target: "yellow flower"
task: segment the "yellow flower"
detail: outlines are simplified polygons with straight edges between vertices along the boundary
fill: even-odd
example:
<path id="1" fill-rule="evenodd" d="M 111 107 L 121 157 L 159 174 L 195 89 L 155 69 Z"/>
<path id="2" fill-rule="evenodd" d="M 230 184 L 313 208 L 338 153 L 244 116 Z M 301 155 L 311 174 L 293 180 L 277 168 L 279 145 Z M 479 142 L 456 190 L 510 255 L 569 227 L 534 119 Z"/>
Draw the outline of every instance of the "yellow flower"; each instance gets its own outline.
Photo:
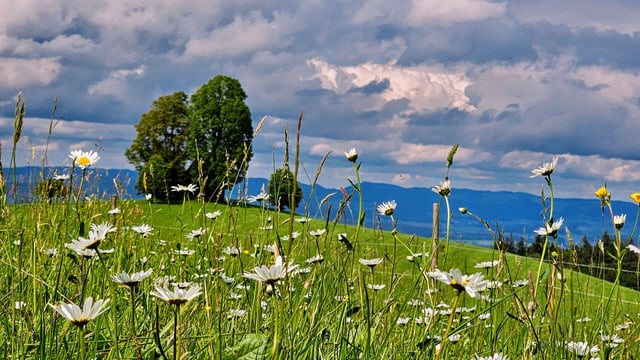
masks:
<path id="1" fill-rule="evenodd" d="M 640 193 L 632 193 L 634 194 L 630 194 L 631 199 L 635 202 L 640 205 Z"/>
<path id="2" fill-rule="evenodd" d="M 595 196 L 603 201 L 608 200 L 606 199 L 610 198 L 611 194 L 607 192 L 606 184 L 601 187 L 595 192 Z"/>

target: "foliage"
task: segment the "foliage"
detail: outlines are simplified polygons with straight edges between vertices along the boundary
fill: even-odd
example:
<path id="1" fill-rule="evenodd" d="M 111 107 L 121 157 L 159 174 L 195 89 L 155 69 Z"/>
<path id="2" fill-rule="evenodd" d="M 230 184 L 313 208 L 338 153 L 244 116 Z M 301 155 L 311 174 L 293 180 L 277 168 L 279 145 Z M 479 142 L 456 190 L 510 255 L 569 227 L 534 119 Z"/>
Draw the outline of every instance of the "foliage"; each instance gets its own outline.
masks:
<path id="1" fill-rule="evenodd" d="M 199 178 L 206 183 L 201 187 L 207 197 L 213 197 L 217 200 L 223 189 L 228 188 L 243 180 L 247 171 L 249 162 L 252 156 L 251 143 L 253 136 L 253 131 L 250 110 L 244 101 L 247 97 L 238 80 L 227 76 L 217 75 L 193 93 L 190 100 L 190 130 L 187 151 L 192 162 L 189 168 L 189 174 L 194 178 Z"/>
<path id="2" fill-rule="evenodd" d="M 275 172 L 271 174 L 268 185 L 268 192 L 270 195 L 269 201 L 280 210 L 284 210 L 285 207 L 294 210 L 296 209 L 303 195 L 301 188 L 297 183 L 298 182 L 294 179 L 294 175 L 288 168 L 280 168 L 275 170 Z M 291 194 L 292 196 L 294 185 L 294 181 L 296 181 L 296 190 L 295 195 L 292 200 Z"/>
<path id="3" fill-rule="evenodd" d="M 188 160 L 186 152 L 186 141 L 188 137 L 189 123 L 187 96 L 184 92 L 180 91 L 170 95 L 162 96 L 154 100 L 149 111 L 141 116 L 139 123 L 135 126 L 137 135 L 132 144 L 126 151 L 125 155 L 130 163 L 139 171 L 140 175 L 136 184 L 136 189 L 141 193 L 151 193 L 156 199 L 167 199 L 171 193 L 166 191 L 168 185 L 179 184 L 187 181 L 186 165 Z"/>
<path id="4" fill-rule="evenodd" d="M 47 179 L 36 184 L 35 192 L 40 198 L 45 199 L 49 202 L 56 198 L 67 196 L 69 189 L 62 180 L 52 179 Z"/>

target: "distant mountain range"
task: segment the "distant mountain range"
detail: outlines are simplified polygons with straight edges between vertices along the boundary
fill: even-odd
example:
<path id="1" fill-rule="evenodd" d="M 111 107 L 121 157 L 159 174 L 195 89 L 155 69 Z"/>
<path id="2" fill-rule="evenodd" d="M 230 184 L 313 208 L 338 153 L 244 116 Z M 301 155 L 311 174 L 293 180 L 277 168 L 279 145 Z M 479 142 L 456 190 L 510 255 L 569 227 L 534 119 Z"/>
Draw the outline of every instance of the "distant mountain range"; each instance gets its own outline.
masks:
<path id="1" fill-rule="evenodd" d="M 523 193 L 502 191 L 496 192 L 454 188 L 449 198 L 452 217 L 450 236 L 452 240 L 472 243 L 491 247 L 492 236 L 479 221 L 468 215 L 459 214 L 458 208 L 464 207 L 489 223 L 494 230 L 499 229 L 507 236 L 512 234 L 516 242 L 521 236 L 530 243 L 535 236 L 533 231 L 543 226 L 542 213 L 543 207 L 539 196 Z M 432 204 L 440 202 L 440 197 L 429 188 L 405 188 L 389 184 L 364 182 L 362 186 L 363 207 L 367 215 L 365 221 L 366 227 L 379 226 L 386 230 L 391 230 L 391 222 L 385 217 L 377 217 L 375 210 L 376 205 L 386 201 L 394 200 L 398 203 L 395 215 L 399 231 L 423 237 L 430 237 L 432 233 Z M 576 243 L 585 235 L 593 243 L 604 231 L 612 232 L 611 221 L 607 210 L 603 218 L 599 199 L 555 199 L 554 210 L 556 220 L 562 216 Z M 136 193 L 134 186 L 137 180 L 137 171 L 122 169 L 88 169 L 84 187 L 86 192 L 109 200 L 113 194 L 118 194 L 125 199 L 141 199 L 142 195 Z M 17 193 L 17 202 L 27 202 L 36 199 L 33 190 L 40 179 L 69 173 L 71 169 L 64 167 L 20 167 L 15 169 L 16 187 L 13 186 L 14 169 L 3 169 L 8 189 Z M 330 217 L 333 221 L 343 195 L 340 189 L 331 189 L 317 185 L 312 195 L 310 185 L 300 184 L 305 198 L 296 211 L 317 218 L 326 218 L 329 205 L 331 209 Z M 627 224 L 623 230 L 626 237 L 630 233 L 639 207 L 632 202 L 612 201 L 615 214 L 627 214 Z M 268 182 L 267 178 L 251 178 L 238 186 L 241 190 L 235 189 L 229 194 L 257 195 Z M 352 197 L 343 222 L 354 224 L 358 209 L 358 199 L 357 194 Z M 446 211 L 444 201 L 441 205 L 440 236 L 444 236 L 446 221 Z M 320 200 L 334 193 L 323 207 L 319 207 Z M 566 244 L 564 227 L 559 240 Z M 353 191 L 349 184 L 345 184 L 346 193 Z M 80 170 L 76 169 L 74 176 L 80 177 Z"/>

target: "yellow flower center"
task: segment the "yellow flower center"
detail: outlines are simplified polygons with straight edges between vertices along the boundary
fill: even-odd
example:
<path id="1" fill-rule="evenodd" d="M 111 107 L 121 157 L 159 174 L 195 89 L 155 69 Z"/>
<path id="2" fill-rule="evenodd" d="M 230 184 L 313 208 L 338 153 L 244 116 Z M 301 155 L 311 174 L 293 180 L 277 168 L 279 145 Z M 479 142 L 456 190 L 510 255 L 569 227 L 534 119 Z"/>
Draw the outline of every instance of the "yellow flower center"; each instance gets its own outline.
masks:
<path id="1" fill-rule="evenodd" d="M 634 193 L 629 196 L 632 198 L 633 202 L 634 201 L 639 204 L 640 204 L 640 193 Z"/>
<path id="2" fill-rule="evenodd" d="M 79 158 L 75 161 L 81 166 L 88 166 L 91 162 L 89 158 L 85 156 L 83 156 Z"/>

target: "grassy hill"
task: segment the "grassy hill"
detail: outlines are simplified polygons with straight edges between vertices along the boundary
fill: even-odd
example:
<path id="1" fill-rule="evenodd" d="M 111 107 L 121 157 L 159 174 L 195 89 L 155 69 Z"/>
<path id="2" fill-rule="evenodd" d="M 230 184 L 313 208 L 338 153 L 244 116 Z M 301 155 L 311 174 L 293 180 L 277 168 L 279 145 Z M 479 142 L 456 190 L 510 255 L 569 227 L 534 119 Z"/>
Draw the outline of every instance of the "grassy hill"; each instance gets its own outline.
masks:
<path id="1" fill-rule="evenodd" d="M 439 242 L 438 268 L 444 272 L 457 267 L 467 276 L 479 272 L 487 281 L 474 297 L 467 278 L 440 282 L 429 273 L 434 251 L 428 238 L 395 233 L 389 216 L 366 218 L 369 228 L 349 226 L 346 215 L 335 209 L 329 219 L 310 219 L 257 206 L 214 204 L 190 200 L 188 192 L 183 202 L 171 205 L 135 200 L 119 201 L 115 212 L 110 202 L 94 200 L 52 203 L 35 202 L 7 207 L 3 213 L 0 250 L 0 282 L 6 295 L 3 300 L 6 321 L 0 325 L 0 352 L 26 358 L 68 358 L 83 353 L 92 358 L 146 358 L 188 354 L 189 358 L 231 359 L 244 355 L 249 359 L 264 358 L 426 358 L 460 359 L 503 353 L 515 358 L 572 358 L 569 341 L 598 345 L 597 355 L 625 358 L 637 352 L 636 340 L 639 305 L 639 293 L 564 268 L 559 258 L 555 267 L 546 260 L 519 257 L 460 242 Z M 109 300 L 109 309 L 78 327 L 51 309 L 58 304 L 80 304 L 88 297 Z M 80 237 L 91 238 L 90 227 L 106 222 L 117 229 L 97 244 L 100 256 L 84 256 L 67 246 Z M 199 290 L 197 295 L 179 306 L 157 297 L 158 287 L 173 292 L 175 286 Z M 122 272 L 133 273 L 151 269 L 151 276 L 132 287 L 117 285 L 111 277 Z M 286 273 L 290 274 L 272 283 L 254 281 L 248 274 Z M 276 254 L 285 256 L 290 265 L 277 267 Z M 622 339 L 615 348 L 601 334 Z M 145 235 L 134 230 L 143 224 L 152 229 Z M 475 268 L 478 263 L 499 261 L 486 269 Z M 362 265 L 359 260 L 381 260 L 377 265 Z"/>

